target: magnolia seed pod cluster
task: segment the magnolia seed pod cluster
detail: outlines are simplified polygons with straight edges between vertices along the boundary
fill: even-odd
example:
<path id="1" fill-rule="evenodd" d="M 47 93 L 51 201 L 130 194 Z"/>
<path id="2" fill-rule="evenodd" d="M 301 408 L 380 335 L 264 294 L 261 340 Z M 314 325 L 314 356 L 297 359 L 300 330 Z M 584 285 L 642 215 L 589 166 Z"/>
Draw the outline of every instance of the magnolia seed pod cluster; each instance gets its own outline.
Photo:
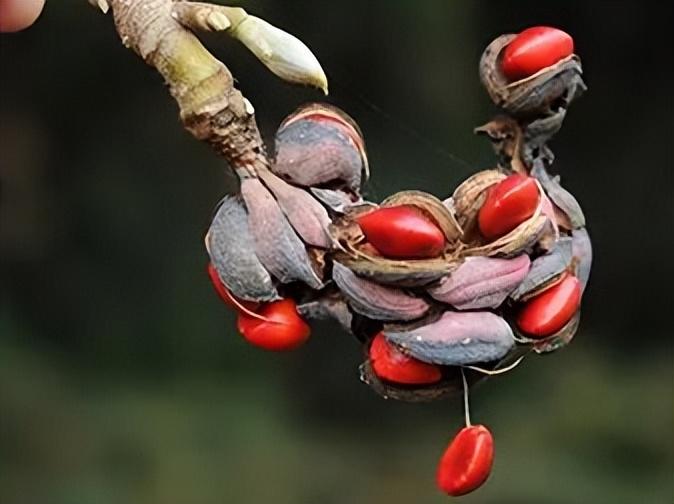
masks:
<path id="1" fill-rule="evenodd" d="M 270 166 L 242 176 L 240 194 L 225 197 L 219 204 L 206 237 L 210 277 L 221 298 L 238 312 L 238 332 L 253 345 L 275 351 L 294 349 L 309 339 L 310 319 L 333 319 L 363 343 L 365 361 L 360 367 L 361 379 L 383 397 L 409 401 L 427 401 L 459 394 L 481 378 L 516 365 L 526 354 L 551 352 L 568 344 L 579 328 L 581 298 L 590 274 L 592 249 L 582 210 L 575 199 L 548 170 L 553 157 L 546 143 L 559 130 L 569 105 L 585 90 L 580 60 L 573 52 L 573 39 L 555 28 L 539 27 L 499 37 L 486 48 L 480 63 L 480 75 L 490 97 L 504 113 L 476 131 L 489 136 L 499 157 L 497 167 L 476 172 L 443 199 L 421 191 L 401 191 L 376 204 L 362 199 L 362 188 L 370 173 L 363 135 L 354 120 L 336 107 L 318 103 L 306 105 L 285 118 L 276 134 L 273 160 Z M 490 469 L 494 442 L 484 426 L 467 426 L 447 449 L 438 470 L 438 486 L 452 496 L 469 492 L 484 482 Z M 478 462 L 471 464 L 457 458 L 472 453 Z"/>

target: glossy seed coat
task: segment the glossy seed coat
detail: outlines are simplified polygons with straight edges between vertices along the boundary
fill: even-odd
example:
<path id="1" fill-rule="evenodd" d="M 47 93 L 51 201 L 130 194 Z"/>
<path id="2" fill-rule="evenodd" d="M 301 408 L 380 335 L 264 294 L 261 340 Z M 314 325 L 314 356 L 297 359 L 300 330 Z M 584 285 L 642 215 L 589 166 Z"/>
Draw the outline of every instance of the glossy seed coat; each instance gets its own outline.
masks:
<path id="1" fill-rule="evenodd" d="M 493 463 L 494 449 L 493 437 L 489 430 L 483 425 L 474 425 L 463 428 L 450 443 L 443 455 L 438 466 L 436 478 L 438 487 L 449 496 L 460 496 L 471 492 L 481 486 L 488 478 Z"/>
<path id="2" fill-rule="evenodd" d="M 383 207 L 358 217 L 357 221 L 367 240 L 382 255 L 390 258 L 411 259 L 433 258 L 441 255 L 445 245 L 445 236 L 440 228 L 420 211 L 411 206 L 403 205 L 392 207 Z"/>
<path id="3" fill-rule="evenodd" d="M 517 35 L 508 45 L 503 53 L 502 68 L 503 73 L 509 81 L 517 81 L 532 75 L 543 69 L 551 66 L 574 53 L 574 43 L 572 37 L 564 31 L 551 27 L 539 26 L 526 29 Z"/>
<path id="4" fill-rule="evenodd" d="M 562 281 L 528 301 L 517 317 L 517 324 L 521 331 L 533 338 L 543 338 L 551 335 L 562 329 L 569 322 L 580 306 L 581 296 L 581 283 L 575 276 L 567 275 Z"/>
<path id="5" fill-rule="evenodd" d="M 439 366 L 425 363 L 404 354 L 393 345 L 386 341 L 383 333 L 378 333 L 372 341 L 369 352 L 369 357 L 372 368 L 377 377 L 388 382 L 407 385 L 426 385 L 436 383 L 441 380 L 442 374 Z"/>
<path id="6" fill-rule="evenodd" d="M 267 320 L 252 317 L 244 313 L 240 313 L 237 322 L 237 326 L 240 333 L 249 343 L 260 348 L 271 351 L 283 351 L 292 350 L 300 346 L 309 338 L 310 328 L 298 313 L 295 302 L 291 299 L 283 299 L 283 300 L 270 303 L 265 305 L 256 312 L 261 317 Z"/>
<path id="7" fill-rule="evenodd" d="M 523 175 L 513 174 L 489 189 L 486 199 L 478 214 L 478 225 L 481 233 L 485 238 L 493 240 L 506 234 L 534 215 L 538 206 L 540 198 L 540 193 L 535 179 Z"/>

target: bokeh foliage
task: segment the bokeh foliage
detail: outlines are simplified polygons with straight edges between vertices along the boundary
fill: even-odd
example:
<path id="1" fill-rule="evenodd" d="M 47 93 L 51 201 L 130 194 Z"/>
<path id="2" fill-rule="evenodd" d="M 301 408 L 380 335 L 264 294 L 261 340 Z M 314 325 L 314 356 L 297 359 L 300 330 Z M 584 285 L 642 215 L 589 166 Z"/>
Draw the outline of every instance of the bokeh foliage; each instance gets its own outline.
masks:
<path id="1" fill-rule="evenodd" d="M 111 23 L 81 1 L 49 2 L 42 18 L 30 31 L 0 38 L 0 502 L 10 504 L 326 503 L 444 503 L 432 484 L 436 460 L 462 419 L 458 401 L 419 406 L 383 401 L 358 382 L 356 368 L 361 356 L 357 343 L 328 324 L 317 327 L 308 346 L 291 355 L 269 355 L 247 347 L 235 333 L 232 316 L 216 299 L 206 278 L 202 237 L 217 199 L 237 186 L 223 163 L 183 131 L 158 77 L 118 44 Z M 368 195 L 375 200 L 402 188 L 417 188 L 445 196 L 469 173 L 494 163 L 488 144 L 470 131 L 495 113 L 477 79 L 477 61 L 484 46 L 496 35 L 534 24 L 558 25 L 574 35 L 591 91 L 573 107 L 553 146 L 564 183 L 584 205 L 597 258 L 584 302 L 583 325 L 573 345 L 553 356 L 529 360 L 512 374 L 486 382 L 473 397 L 475 419 L 489 424 L 496 435 L 497 461 L 490 483 L 464 503 L 663 503 L 672 501 L 673 448 L 672 331 L 669 327 L 672 235 L 671 142 L 671 85 L 664 8 L 647 2 L 330 1 L 246 1 L 245 8 L 300 36 L 317 53 L 331 81 L 331 101 L 349 111 L 364 129 L 373 173 Z M 257 110 L 262 130 L 269 138 L 282 117 L 304 101 L 321 99 L 313 91 L 284 86 L 233 41 L 208 36 L 211 46 L 229 65 Z"/>

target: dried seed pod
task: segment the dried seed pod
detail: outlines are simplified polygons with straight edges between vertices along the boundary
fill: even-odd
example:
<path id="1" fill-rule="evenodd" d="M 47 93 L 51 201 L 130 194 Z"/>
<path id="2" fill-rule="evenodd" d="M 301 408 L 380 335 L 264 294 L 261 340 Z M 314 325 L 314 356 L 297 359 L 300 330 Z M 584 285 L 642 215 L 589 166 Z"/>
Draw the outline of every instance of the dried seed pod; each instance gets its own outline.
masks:
<path id="1" fill-rule="evenodd" d="M 557 177 L 553 178 L 549 174 L 542 163 L 534 163 L 530 174 L 537 179 L 551 200 L 567 217 L 572 229 L 576 229 L 585 227 L 585 218 L 582 209 L 573 195 L 566 190 L 561 186 Z"/>
<path id="2" fill-rule="evenodd" d="M 457 312 L 447 311 L 436 321 L 423 325 L 414 324 L 409 330 L 401 326 L 385 328 L 384 333 L 387 339 L 418 359 L 429 363 L 453 366 L 459 366 L 494 361 L 503 358 L 514 345 L 514 336 L 509 324 L 502 318 L 490 312 Z"/>
<path id="3" fill-rule="evenodd" d="M 517 327 L 532 339 L 540 339 L 545 338 L 557 332 L 569 322 L 580 306 L 581 294 L 580 283 L 576 277 L 567 274 L 560 282 L 541 293 L 527 302 L 517 316 Z"/>
<path id="4" fill-rule="evenodd" d="M 572 247 L 573 259 L 575 262 L 575 275 L 581 283 L 581 293 L 585 291 L 590 274 L 593 254 L 591 241 L 587 229 L 583 228 L 574 230 L 572 234 Z"/>
<path id="5" fill-rule="evenodd" d="M 303 189 L 290 185 L 272 173 L 263 169 L 258 169 L 258 176 L 271 191 L 274 195 L 283 212 L 294 229 L 307 244 L 323 248 L 330 248 L 334 245 L 328 230 L 331 224 L 331 220 L 326 209 L 313 197 Z"/>
<path id="6" fill-rule="evenodd" d="M 397 288 L 389 287 L 358 277 L 348 268 L 334 261 L 332 275 L 333 279 L 346 298 L 354 311 L 374 320 L 387 321 L 408 321 L 420 318 L 428 312 L 430 306 L 427 302 L 420 298 L 412 296 Z"/>
<path id="7" fill-rule="evenodd" d="M 548 253 L 537 258 L 533 261 L 529 272 L 521 283 L 509 296 L 516 301 L 525 301 L 539 294 L 559 282 L 561 278 L 570 265 L 572 258 L 572 247 L 571 238 L 563 237 L 557 242 L 555 248 Z"/>
<path id="8" fill-rule="evenodd" d="M 526 78 L 510 83 L 508 79 L 503 73 L 501 63 L 504 50 L 517 36 L 510 34 L 498 37 L 485 50 L 480 61 L 480 78 L 488 93 L 496 105 L 503 108 L 514 115 L 528 115 L 532 114 L 551 115 L 560 107 L 565 108 L 585 91 L 586 87 L 582 79 L 582 69 L 579 58 L 575 55 L 571 55 L 546 68 Z"/>
<path id="9" fill-rule="evenodd" d="M 536 353 L 541 354 L 550 353 L 562 348 L 569 344 L 579 329 L 581 314 L 580 310 L 577 310 L 573 317 L 569 320 L 565 326 L 555 333 L 541 340 L 533 341 L 533 348 Z"/>
<path id="10" fill-rule="evenodd" d="M 220 279 L 226 288 L 239 299 L 259 302 L 278 300 L 279 296 L 269 274 L 256 254 L 255 244 L 248 225 L 248 215 L 241 200 L 234 196 L 226 196 L 221 202 L 212 222 L 206 238 L 207 249 L 213 265 Z"/>
<path id="11" fill-rule="evenodd" d="M 477 222 L 477 215 L 486 198 L 488 188 L 500 182 L 507 176 L 498 170 L 484 170 L 473 175 L 467 179 L 457 187 L 452 197 L 452 203 L 457 217 L 457 221 L 466 236 L 470 237 L 476 228 Z"/>
<path id="12" fill-rule="evenodd" d="M 368 358 L 359 368 L 361 381 L 366 384 L 379 395 L 385 399 L 392 399 L 412 403 L 430 402 L 446 398 L 455 397 L 459 396 L 463 391 L 459 368 L 453 367 L 442 367 L 443 378 L 440 382 L 428 385 L 420 386 L 419 385 L 413 386 L 391 383 L 380 379 L 373 370 L 371 363 Z"/>
<path id="13" fill-rule="evenodd" d="M 452 211 L 439 199 L 433 195 L 425 192 L 413 190 L 409 190 L 396 193 L 388 197 L 381 203 L 380 207 L 393 207 L 410 205 L 415 207 L 431 218 L 439 227 L 442 231 L 447 241 L 451 243 L 456 241 L 462 236 L 463 232 Z"/>
<path id="14" fill-rule="evenodd" d="M 533 216 L 519 225 L 519 226 L 509 233 L 496 240 L 485 245 L 468 248 L 462 252 L 463 256 L 495 256 L 510 257 L 521 254 L 531 248 L 538 241 L 546 227 L 548 220 L 546 216 L 542 214 L 542 205 L 539 206 Z"/>
<path id="15" fill-rule="evenodd" d="M 351 253 L 336 253 L 335 259 L 359 276 L 381 284 L 402 287 L 423 287 L 444 277 L 457 267 L 460 261 L 440 259 L 410 260 L 396 260 L 383 258 L 372 253 L 367 253 L 361 250 L 352 249 Z"/>
<path id="16" fill-rule="evenodd" d="M 337 292 L 330 292 L 322 294 L 320 297 L 302 303 L 297 306 L 297 310 L 300 315 L 306 319 L 319 320 L 335 320 L 347 331 L 351 331 L 354 317 L 350 311 L 346 302 L 341 294 Z"/>
<path id="17" fill-rule="evenodd" d="M 333 212 L 339 214 L 345 214 L 351 206 L 362 204 L 362 198 L 354 198 L 349 194 L 344 191 L 340 190 L 325 189 L 316 187 L 310 187 L 309 190 L 313 195 Z"/>
<path id="18" fill-rule="evenodd" d="M 522 281 L 529 271 L 530 259 L 525 253 L 512 259 L 502 259 L 483 257 L 470 257 L 452 273 L 441 281 L 438 285 L 428 289 L 429 294 L 435 299 L 451 305 L 460 310 L 494 308 L 500 306 L 507 297 Z"/>
<path id="19" fill-rule="evenodd" d="M 313 186 L 330 184 L 331 187 L 344 186 L 355 194 L 360 194 L 360 186 L 369 176 L 368 163 L 362 135 L 356 123 L 344 112 L 337 108 L 327 104 L 316 103 L 303 106 L 286 118 L 280 126 L 276 136 L 276 152 L 275 161 L 271 167 L 272 171 L 291 183 L 302 186 Z"/>
<path id="20" fill-rule="evenodd" d="M 241 192 L 248 210 L 249 224 L 255 244 L 255 253 L 265 267 L 275 278 L 284 283 L 300 281 L 315 289 L 322 288 L 322 282 L 313 267 L 313 263 L 303 243 L 292 228 L 275 199 L 258 178 L 244 178 L 241 183 Z"/>
<path id="21" fill-rule="evenodd" d="M 256 310 L 259 306 L 259 303 L 255 302 L 241 300 L 232 295 L 232 294 L 225 286 L 220 278 L 218 273 L 213 264 L 209 262 L 207 269 L 207 273 L 216 292 L 220 298 L 225 304 L 238 312 L 247 310 L 252 311 Z"/>

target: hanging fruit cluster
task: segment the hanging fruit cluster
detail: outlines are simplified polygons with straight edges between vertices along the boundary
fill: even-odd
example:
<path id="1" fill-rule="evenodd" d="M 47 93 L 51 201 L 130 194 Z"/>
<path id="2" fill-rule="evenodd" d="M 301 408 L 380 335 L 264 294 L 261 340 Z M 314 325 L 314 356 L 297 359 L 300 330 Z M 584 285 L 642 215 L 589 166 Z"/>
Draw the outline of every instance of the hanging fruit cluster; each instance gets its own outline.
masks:
<path id="1" fill-rule="evenodd" d="M 240 194 L 225 197 L 219 204 L 205 241 L 211 261 L 207 270 L 219 296 L 238 312 L 237 328 L 247 342 L 269 351 L 293 350 L 310 337 L 309 319 L 333 318 L 363 343 L 366 360 L 361 366 L 361 379 L 382 396 L 407 401 L 422 401 L 457 395 L 486 374 L 495 374 L 518 363 L 526 354 L 551 352 L 568 344 L 578 329 L 581 299 L 591 268 L 591 247 L 582 210 L 573 196 L 547 171 L 554 158 L 546 143 L 560 128 L 569 104 L 585 90 L 579 58 L 573 52 L 573 39 L 555 28 L 534 27 L 515 35 L 501 35 L 486 48 L 480 63 L 480 75 L 489 95 L 505 113 L 475 131 L 490 137 L 499 159 L 496 167 L 473 174 L 444 200 L 420 191 L 401 191 L 378 204 L 363 200 L 361 190 L 370 173 L 363 135 L 354 121 L 342 111 L 327 104 L 311 104 L 298 109 L 281 124 L 276 134 L 274 160 L 270 167 L 242 174 Z M 487 427 L 467 425 L 452 441 L 440 462 L 437 477 L 439 488 L 451 495 L 462 495 L 480 486 L 489 475 L 493 456 L 493 438 Z"/>

